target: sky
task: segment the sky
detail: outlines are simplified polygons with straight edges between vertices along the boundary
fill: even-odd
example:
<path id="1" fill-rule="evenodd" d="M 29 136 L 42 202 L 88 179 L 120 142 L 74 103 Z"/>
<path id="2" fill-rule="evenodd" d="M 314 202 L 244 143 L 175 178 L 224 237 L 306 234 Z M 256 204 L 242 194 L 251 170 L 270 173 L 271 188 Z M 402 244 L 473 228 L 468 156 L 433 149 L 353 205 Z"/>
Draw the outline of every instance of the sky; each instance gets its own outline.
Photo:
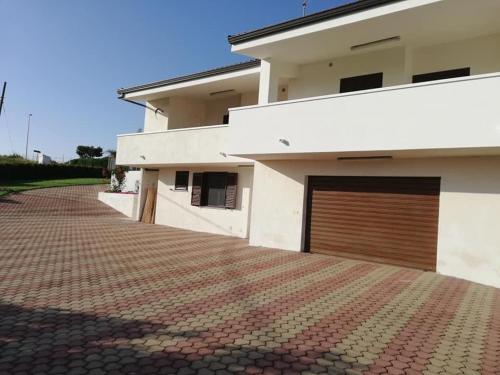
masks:
<path id="1" fill-rule="evenodd" d="M 58 161 L 74 158 L 77 145 L 101 146 L 104 150 L 116 148 L 116 134 L 134 132 L 143 127 L 144 113 L 143 108 L 117 100 L 116 89 L 123 87 L 160 80 L 247 60 L 246 56 L 231 54 L 226 35 L 239 33 L 301 16 L 302 12 L 302 0 L 51 0 L 0 0 L 0 84 L 7 80 L 4 108 L 0 116 L 0 154 L 20 153 L 24 156 L 28 114 L 32 113 L 28 153 L 30 157 L 34 148 Z M 333 7 L 350 0 L 309 0 L 308 14 Z"/>

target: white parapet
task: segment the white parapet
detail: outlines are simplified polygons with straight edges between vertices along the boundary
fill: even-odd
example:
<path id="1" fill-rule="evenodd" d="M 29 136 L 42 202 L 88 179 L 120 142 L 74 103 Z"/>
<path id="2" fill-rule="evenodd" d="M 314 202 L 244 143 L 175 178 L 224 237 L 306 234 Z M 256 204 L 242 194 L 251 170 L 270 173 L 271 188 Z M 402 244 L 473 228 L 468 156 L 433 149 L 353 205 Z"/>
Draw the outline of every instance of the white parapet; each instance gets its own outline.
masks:
<path id="1" fill-rule="evenodd" d="M 390 154 L 396 150 L 419 151 L 441 150 L 441 157 L 447 152 L 455 154 L 464 149 L 500 148 L 500 113 L 498 109 L 498 94 L 500 90 L 500 74 L 496 73 L 447 80 L 392 87 L 281 102 L 231 109 L 230 118 L 229 154 L 259 159 L 297 154 L 346 153 L 358 152 Z"/>
<path id="2" fill-rule="evenodd" d="M 99 192 L 98 196 L 98 200 L 102 202 L 125 215 L 126 216 L 131 218 L 135 218 L 137 213 L 138 207 L 138 194 L 134 193 L 123 193 L 103 192 Z"/>

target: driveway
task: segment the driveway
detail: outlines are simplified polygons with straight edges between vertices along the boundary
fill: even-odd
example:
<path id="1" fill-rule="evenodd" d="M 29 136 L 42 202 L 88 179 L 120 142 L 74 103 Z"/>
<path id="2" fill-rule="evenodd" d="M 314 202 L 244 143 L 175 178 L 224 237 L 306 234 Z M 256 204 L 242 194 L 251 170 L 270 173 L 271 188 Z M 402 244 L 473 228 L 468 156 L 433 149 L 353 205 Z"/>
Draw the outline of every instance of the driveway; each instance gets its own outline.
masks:
<path id="1" fill-rule="evenodd" d="M 251 247 L 243 240 L 133 222 L 97 201 L 98 186 L 85 186 L 36 190 L 0 199 L 0 374 L 122 374 L 177 373 L 181 374 L 280 373 L 500 374 L 500 290 L 420 271 L 322 256 Z"/>

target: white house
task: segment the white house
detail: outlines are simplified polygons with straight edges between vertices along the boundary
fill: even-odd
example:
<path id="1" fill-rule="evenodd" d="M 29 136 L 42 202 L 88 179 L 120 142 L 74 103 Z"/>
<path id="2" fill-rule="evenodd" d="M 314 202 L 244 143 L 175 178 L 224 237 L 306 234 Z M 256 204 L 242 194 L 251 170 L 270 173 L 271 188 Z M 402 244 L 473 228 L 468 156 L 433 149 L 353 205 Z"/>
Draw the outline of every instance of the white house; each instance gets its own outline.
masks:
<path id="1" fill-rule="evenodd" d="M 500 21 L 500 0 L 361 0 L 343 6 L 249 32 L 228 37 L 233 52 L 252 58 L 249 62 L 119 90 L 119 98 L 146 105 L 144 133 L 118 135 L 117 164 L 142 168 L 141 202 L 148 186 L 157 185 L 156 223 L 194 230 L 248 238 L 251 245 L 320 253 L 429 270 L 500 287 Z"/>

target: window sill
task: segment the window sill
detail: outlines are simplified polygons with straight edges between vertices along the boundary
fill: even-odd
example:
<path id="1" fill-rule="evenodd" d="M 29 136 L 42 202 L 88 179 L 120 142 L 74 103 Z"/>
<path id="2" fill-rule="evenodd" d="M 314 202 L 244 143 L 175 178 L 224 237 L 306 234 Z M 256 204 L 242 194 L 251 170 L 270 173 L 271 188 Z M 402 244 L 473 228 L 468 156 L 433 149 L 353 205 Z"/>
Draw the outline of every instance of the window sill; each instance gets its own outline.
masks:
<path id="1" fill-rule="evenodd" d="M 202 206 L 197 206 L 200 208 L 212 209 L 227 210 L 233 210 L 235 209 L 224 207 L 226 206 L 214 206 L 208 205 L 204 205 Z"/>

